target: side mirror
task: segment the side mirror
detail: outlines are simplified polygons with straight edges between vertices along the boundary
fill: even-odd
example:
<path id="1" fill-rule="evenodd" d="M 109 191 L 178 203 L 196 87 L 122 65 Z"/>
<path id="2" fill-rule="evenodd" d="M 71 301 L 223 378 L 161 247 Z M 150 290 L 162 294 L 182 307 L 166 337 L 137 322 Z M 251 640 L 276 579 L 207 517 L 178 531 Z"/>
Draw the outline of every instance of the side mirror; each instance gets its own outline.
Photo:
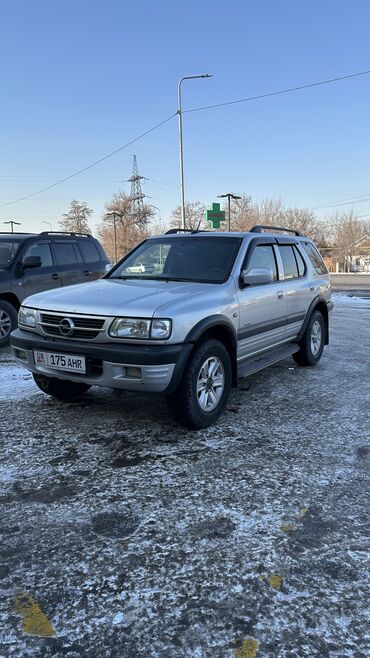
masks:
<path id="1" fill-rule="evenodd" d="M 42 260 L 40 256 L 28 256 L 23 260 L 22 265 L 23 269 L 41 267 L 42 263 Z"/>
<path id="2" fill-rule="evenodd" d="M 241 272 L 241 279 L 244 286 L 252 286 L 273 283 L 273 274 L 271 268 L 253 268 L 249 270 L 245 270 Z"/>

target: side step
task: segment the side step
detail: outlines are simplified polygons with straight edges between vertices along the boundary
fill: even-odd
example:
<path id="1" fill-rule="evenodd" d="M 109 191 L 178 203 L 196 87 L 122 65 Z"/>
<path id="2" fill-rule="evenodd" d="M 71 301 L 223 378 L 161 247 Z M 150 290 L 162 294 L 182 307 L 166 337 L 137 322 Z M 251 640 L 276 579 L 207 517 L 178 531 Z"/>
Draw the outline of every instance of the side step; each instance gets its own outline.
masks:
<path id="1" fill-rule="evenodd" d="M 292 355 L 299 350 L 299 346 L 296 344 L 289 344 L 278 347 L 269 352 L 254 358 L 246 359 L 242 362 L 238 364 L 238 370 L 237 374 L 238 378 L 244 378 L 277 362 Z"/>

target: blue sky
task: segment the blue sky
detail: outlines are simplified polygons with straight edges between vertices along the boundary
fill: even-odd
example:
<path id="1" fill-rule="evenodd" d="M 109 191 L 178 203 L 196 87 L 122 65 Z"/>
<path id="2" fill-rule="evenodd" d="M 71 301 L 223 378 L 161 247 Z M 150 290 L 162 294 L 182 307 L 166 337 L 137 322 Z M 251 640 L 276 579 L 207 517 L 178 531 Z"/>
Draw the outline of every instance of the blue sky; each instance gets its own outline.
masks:
<path id="1" fill-rule="evenodd" d="M 211 72 L 213 78 L 183 83 L 183 109 L 231 100 L 370 69 L 370 3 L 366 0 L 197 0 L 142 0 L 137 3 L 119 0 L 2 0 L 0 27 L 1 74 L 0 199 L 1 204 L 33 192 L 84 167 L 118 147 L 177 110 L 177 80 L 182 76 Z M 184 115 L 184 139 L 186 198 L 210 204 L 219 193 L 250 193 L 255 200 L 268 196 L 281 197 L 286 204 L 306 207 L 349 197 L 369 194 L 369 200 L 353 205 L 358 214 L 370 214 L 369 156 L 370 152 L 370 75 L 290 94 L 207 111 Z M 177 119 L 173 119 L 159 130 L 73 180 L 30 199 L 0 209 L 0 223 L 11 218 L 22 222 L 22 230 L 44 230 L 48 220 L 56 228 L 57 222 L 73 198 L 86 202 L 94 209 L 93 226 L 99 221 L 105 204 L 120 187 L 129 191 L 129 185 L 121 182 L 130 176 L 133 152 L 137 154 L 141 174 L 149 179 L 143 186 L 151 204 L 159 207 L 164 220 L 179 202 L 179 181 Z"/>

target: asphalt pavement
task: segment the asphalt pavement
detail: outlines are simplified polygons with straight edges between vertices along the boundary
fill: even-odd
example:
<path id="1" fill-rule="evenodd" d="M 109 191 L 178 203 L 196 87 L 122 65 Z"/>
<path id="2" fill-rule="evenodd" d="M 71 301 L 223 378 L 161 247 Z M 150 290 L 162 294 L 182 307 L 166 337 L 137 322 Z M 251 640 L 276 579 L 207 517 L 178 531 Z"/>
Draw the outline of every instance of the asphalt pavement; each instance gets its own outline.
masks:
<path id="1" fill-rule="evenodd" d="M 44 396 L 33 384 L 30 374 L 16 365 L 7 349 L 0 355 L 0 577 L 0 658 L 346 658 L 369 657 L 369 505 L 370 439 L 369 433 L 370 301 L 336 294 L 330 344 L 317 368 L 299 368 L 291 358 L 243 381 L 232 394 L 226 413 L 216 426 L 200 432 L 187 432 L 169 419 L 163 399 L 94 388 L 76 403 L 61 403 Z"/>

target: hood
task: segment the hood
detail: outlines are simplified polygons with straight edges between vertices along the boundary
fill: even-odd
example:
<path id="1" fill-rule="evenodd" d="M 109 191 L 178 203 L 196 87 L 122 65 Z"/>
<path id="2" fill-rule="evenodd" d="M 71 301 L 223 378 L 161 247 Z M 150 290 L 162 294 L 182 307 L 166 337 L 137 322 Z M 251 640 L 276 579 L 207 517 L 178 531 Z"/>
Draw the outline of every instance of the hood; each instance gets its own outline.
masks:
<path id="1" fill-rule="evenodd" d="M 75 313 L 110 316 L 124 316 L 151 317 L 160 306 L 169 305 L 166 311 L 170 310 L 171 302 L 178 302 L 180 298 L 185 299 L 201 294 L 206 294 L 215 288 L 215 284 L 206 284 L 183 282 L 136 280 L 102 279 L 96 282 L 87 283 L 58 288 L 33 295 L 25 299 L 22 304 L 42 310 L 54 311 L 66 313 Z"/>

